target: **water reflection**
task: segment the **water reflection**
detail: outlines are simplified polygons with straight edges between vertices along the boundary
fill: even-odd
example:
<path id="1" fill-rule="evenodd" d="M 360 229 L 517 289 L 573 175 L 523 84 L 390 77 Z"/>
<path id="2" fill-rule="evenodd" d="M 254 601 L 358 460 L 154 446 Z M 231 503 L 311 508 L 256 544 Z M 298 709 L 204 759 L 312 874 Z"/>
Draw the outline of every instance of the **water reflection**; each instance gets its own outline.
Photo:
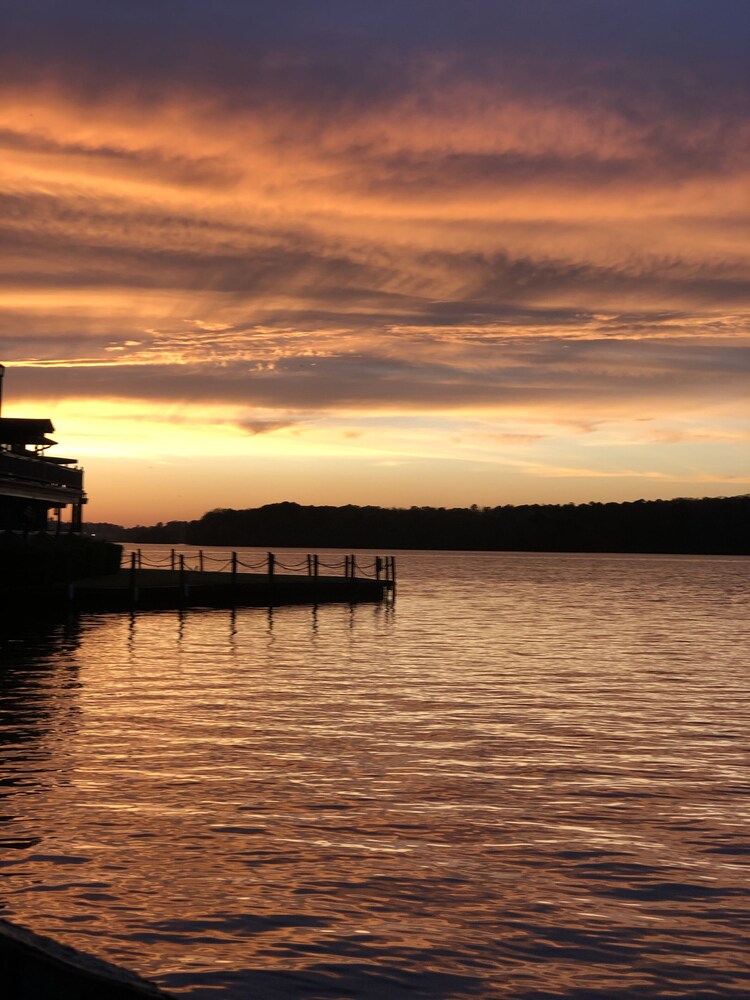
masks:
<path id="1" fill-rule="evenodd" d="M 747 565 L 741 560 L 629 560 L 455 555 L 446 589 L 446 554 L 401 562 L 399 606 L 337 606 L 150 614 L 86 620 L 70 640 L 62 633 L 18 664 L 9 691 L 11 713 L 0 752 L 3 776 L 17 779 L 4 830 L 20 844 L 5 851 L 3 899 L 15 919 L 126 964 L 191 997 L 301 996 L 583 998 L 679 997 L 744 1000 L 749 990 L 740 928 L 746 918 L 748 688 Z"/>
<path id="2" fill-rule="evenodd" d="M 60 712 L 75 712 L 75 699 L 64 697 L 65 693 L 73 693 L 80 686 L 75 661 L 75 652 L 80 642 L 80 626 L 78 622 L 56 623 L 31 623 L 22 620 L 11 626 L 6 622 L 0 632 L 0 745 L 13 746 L 29 742 L 37 743 L 57 723 Z"/>
<path id="3" fill-rule="evenodd" d="M 0 636 L 0 757 L 2 764 L 0 775 L 0 875 L 12 876 L 20 857 L 43 842 L 43 830 L 28 820 L 26 804 L 30 798 L 44 793 L 53 773 L 65 781 L 67 766 L 65 755 L 60 753 L 59 733 L 76 731 L 79 712 L 78 696 L 80 685 L 74 655 L 80 641 L 80 625 L 76 622 L 61 624 L 22 620 L 12 622 L 4 621 Z M 5 878 L 0 885 L 0 907 L 6 905 Z"/>

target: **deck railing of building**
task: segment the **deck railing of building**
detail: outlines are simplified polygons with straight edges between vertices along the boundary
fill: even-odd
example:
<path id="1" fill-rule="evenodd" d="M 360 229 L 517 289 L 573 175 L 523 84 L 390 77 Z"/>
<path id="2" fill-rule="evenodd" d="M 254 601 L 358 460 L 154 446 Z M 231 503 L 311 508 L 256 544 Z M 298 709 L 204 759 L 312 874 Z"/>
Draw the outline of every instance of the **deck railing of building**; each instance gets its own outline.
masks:
<path id="1" fill-rule="evenodd" d="M 66 467 L 45 459 L 28 456 L 21 456 L 6 452 L 0 452 L 0 482 L 6 477 L 17 482 L 41 484 L 81 491 L 83 486 L 83 470 Z"/>

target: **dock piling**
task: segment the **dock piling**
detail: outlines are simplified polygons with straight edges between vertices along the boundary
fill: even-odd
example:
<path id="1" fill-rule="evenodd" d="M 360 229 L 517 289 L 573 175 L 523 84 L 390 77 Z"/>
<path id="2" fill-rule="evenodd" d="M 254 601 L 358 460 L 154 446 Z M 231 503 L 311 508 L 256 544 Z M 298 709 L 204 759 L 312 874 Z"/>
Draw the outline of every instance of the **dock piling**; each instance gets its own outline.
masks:
<path id="1" fill-rule="evenodd" d="M 275 558 L 274 554 L 269 551 L 267 555 L 268 561 L 268 591 L 269 607 L 273 606 L 274 592 L 274 584 Z"/>
<path id="2" fill-rule="evenodd" d="M 137 603 L 138 594 L 136 580 L 137 557 L 136 552 L 132 552 L 130 560 L 130 588 L 132 605 L 135 607 Z"/>
<path id="3" fill-rule="evenodd" d="M 180 553 L 179 558 L 179 577 L 180 593 L 182 597 L 188 597 L 188 586 L 186 582 L 185 567 L 185 561 L 184 554 Z"/>

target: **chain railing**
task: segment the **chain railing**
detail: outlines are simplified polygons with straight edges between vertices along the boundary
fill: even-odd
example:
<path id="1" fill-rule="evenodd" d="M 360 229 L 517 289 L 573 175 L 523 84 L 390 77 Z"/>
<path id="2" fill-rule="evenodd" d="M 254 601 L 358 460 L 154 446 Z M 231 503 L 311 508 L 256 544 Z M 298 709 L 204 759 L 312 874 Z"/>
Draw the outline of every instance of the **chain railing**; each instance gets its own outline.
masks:
<path id="1" fill-rule="evenodd" d="M 282 561 L 271 551 L 256 561 L 246 561 L 240 558 L 236 551 L 232 551 L 229 557 L 207 553 L 202 550 L 190 553 L 178 552 L 173 548 L 168 554 L 144 553 L 140 548 L 123 555 L 123 567 L 131 570 L 154 569 L 184 573 L 214 574 L 218 573 L 230 575 L 234 578 L 243 571 L 274 577 L 280 570 L 289 575 L 315 577 L 327 575 L 350 579 L 363 578 L 395 584 L 396 572 L 394 556 L 375 556 L 370 564 L 355 555 L 346 555 L 340 560 L 323 562 L 317 554 L 307 554 L 298 560 Z"/>

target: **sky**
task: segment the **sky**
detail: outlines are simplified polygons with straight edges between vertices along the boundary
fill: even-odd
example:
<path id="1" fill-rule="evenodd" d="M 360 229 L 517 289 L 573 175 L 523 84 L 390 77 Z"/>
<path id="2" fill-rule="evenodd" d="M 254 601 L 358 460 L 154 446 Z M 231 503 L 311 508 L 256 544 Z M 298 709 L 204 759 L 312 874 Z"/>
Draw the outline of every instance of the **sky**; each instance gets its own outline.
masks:
<path id="1" fill-rule="evenodd" d="M 7 366 L 3 415 L 51 417 L 60 454 L 78 457 L 87 471 L 88 519 L 130 524 L 199 517 L 205 510 L 276 502 L 456 506 L 732 495 L 750 492 L 749 89 L 750 5 L 741 0 L 311 0 L 127 0 L 4 0 L 0 14 L 0 361 Z"/>

